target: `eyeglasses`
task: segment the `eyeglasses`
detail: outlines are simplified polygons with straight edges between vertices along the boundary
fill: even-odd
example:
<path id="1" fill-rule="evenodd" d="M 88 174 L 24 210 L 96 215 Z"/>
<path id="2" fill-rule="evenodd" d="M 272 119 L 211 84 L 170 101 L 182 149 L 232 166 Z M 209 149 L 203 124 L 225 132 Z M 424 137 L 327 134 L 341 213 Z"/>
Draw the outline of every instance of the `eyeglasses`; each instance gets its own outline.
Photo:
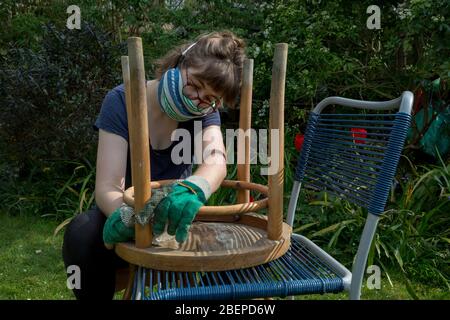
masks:
<path id="1" fill-rule="evenodd" d="M 200 93 L 199 95 L 198 87 L 189 82 L 188 71 L 185 67 L 186 77 L 186 84 L 184 84 L 182 89 L 183 95 L 192 100 L 198 100 L 199 102 L 197 106 L 201 108 L 201 113 L 206 114 L 216 112 L 219 107 L 221 106 L 222 102 L 222 98 L 215 97 L 213 96 L 209 96 L 207 101 L 200 98 Z"/>

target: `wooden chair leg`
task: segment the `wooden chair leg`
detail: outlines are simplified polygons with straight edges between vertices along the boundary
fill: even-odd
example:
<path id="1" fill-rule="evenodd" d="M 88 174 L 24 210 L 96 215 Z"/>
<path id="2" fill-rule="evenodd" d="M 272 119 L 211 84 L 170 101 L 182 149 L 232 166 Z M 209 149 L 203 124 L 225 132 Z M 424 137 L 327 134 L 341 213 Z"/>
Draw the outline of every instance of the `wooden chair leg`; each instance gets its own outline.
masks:
<path id="1" fill-rule="evenodd" d="M 130 300 L 131 298 L 133 286 L 134 279 L 137 267 L 134 265 L 130 264 L 129 271 L 127 286 L 126 288 L 122 299 L 125 300 Z"/>
<path id="2" fill-rule="evenodd" d="M 116 273 L 116 279 L 115 292 L 121 291 L 125 289 L 124 296 L 123 294 L 123 299 L 125 299 L 129 300 L 131 297 L 132 288 L 135 271 L 135 266 L 130 264 L 129 268 L 125 268 L 117 270 Z"/>

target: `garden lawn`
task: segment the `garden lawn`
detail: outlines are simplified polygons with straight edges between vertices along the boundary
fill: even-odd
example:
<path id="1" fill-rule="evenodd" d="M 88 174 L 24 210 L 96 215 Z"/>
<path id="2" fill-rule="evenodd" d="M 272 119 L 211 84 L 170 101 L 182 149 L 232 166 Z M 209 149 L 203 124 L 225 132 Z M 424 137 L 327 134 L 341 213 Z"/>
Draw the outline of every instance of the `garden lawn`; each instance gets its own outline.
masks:
<path id="1" fill-rule="evenodd" d="M 63 233 L 53 237 L 53 232 L 57 225 L 55 221 L 42 218 L 22 216 L 13 217 L 0 213 L 0 299 L 72 299 L 73 295 L 66 285 L 66 275 L 61 252 Z"/>
<path id="2" fill-rule="evenodd" d="M 25 216 L 12 217 L 4 214 L 0 214 L 0 299 L 74 299 L 72 293 L 66 286 L 66 275 L 61 253 L 63 231 L 54 237 L 53 233 L 58 223 L 50 219 Z M 383 272 L 382 274 L 380 290 L 373 290 L 363 289 L 362 299 L 411 299 L 401 274 L 394 270 L 389 272 L 393 285 L 392 287 Z M 445 290 L 428 286 L 424 284 L 415 283 L 410 279 L 414 290 L 420 299 L 450 299 L 450 294 Z M 311 295 L 295 297 L 299 299 L 347 299 L 347 294 L 332 294 L 328 295 Z"/>

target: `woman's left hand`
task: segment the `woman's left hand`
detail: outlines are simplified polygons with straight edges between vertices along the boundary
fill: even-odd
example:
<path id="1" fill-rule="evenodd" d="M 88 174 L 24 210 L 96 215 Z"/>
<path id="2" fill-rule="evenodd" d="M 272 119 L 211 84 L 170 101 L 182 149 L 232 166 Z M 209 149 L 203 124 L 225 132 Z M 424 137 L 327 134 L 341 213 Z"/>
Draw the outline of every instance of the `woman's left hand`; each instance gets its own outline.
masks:
<path id="1" fill-rule="evenodd" d="M 168 222 L 168 227 L 167 231 L 169 235 L 176 235 L 176 240 L 181 243 L 187 239 L 188 233 L 191 225 L 200 208 L 205 204 L 210 195 L 209 186 L 205 179 L 197 176 L 192 176 L 187 179 L 176 183 L 171 192 L 164 198 L 163 198 L 155 209 L 155 213 L 153 229 L 154 234 L 157 236 L 163 233 L 167 222 Z M 206 182 L 206 189 L 204 183 Z"/>

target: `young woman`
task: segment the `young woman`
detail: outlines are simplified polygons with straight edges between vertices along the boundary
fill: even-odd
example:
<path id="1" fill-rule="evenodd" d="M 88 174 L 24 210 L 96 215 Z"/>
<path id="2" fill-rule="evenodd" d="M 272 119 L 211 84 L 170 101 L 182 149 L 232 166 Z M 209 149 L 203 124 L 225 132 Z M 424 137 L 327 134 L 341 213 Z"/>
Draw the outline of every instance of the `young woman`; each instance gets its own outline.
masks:
<path id="1" fill-rule="evenodd" d="M 230 32 L 214 32 L 197 38 L 193 43 L 177 47 L 157 62 L 156 80 L 147 81 L 147 97 L 150 144 L 151 177 L 153 181 L 167 179 L 180 179 L 167 195 L 160 200 L 155 210 L 154 234 L 162 233 L 167 222 L 169 234 L 176 235 L 176 241 L 183 242 L 186 238 L 190 225 L 199 209 L 218 188 L 226 175 L 225 149 L 221 132 L 219 109 L 225 105 L 233 107 L 239 94 L 243 61 L 245 57 L 243 41 Z M 126 216 L 129 211 L 123 204 L 123 193 L 131 184 L 130 153 L 124 87 L 120 85 L 109 92 L 104 99 L 99 116 L 93 127 L 99 131 L 95 191 L 96 207 L 75 217 L 68 226 L 64 236 L 63 257 L 66 268 L 73 264 L 79 267 L 81 278 L 80 287 L 73 289 L 76 298 L 111 299 L 114 295 L 116 270 L 127 266 L 126 262 L 118 257 L 113 250 L 107 250 L 104 243 L 112 244 L 132 238 L 134 231 Z M 207 155 L 199 165 L 196 171 L 192 174 L 192 162 L 179 164 L 172 157 L 172 150 L 182 141 L 171 141 L 172 132 L 177 129 L 186 129 L 191 135 L 191 160 L 194 152 L 194 121 L 200 121 L 202 129 L 202 151 L 208 150 Z"/>

